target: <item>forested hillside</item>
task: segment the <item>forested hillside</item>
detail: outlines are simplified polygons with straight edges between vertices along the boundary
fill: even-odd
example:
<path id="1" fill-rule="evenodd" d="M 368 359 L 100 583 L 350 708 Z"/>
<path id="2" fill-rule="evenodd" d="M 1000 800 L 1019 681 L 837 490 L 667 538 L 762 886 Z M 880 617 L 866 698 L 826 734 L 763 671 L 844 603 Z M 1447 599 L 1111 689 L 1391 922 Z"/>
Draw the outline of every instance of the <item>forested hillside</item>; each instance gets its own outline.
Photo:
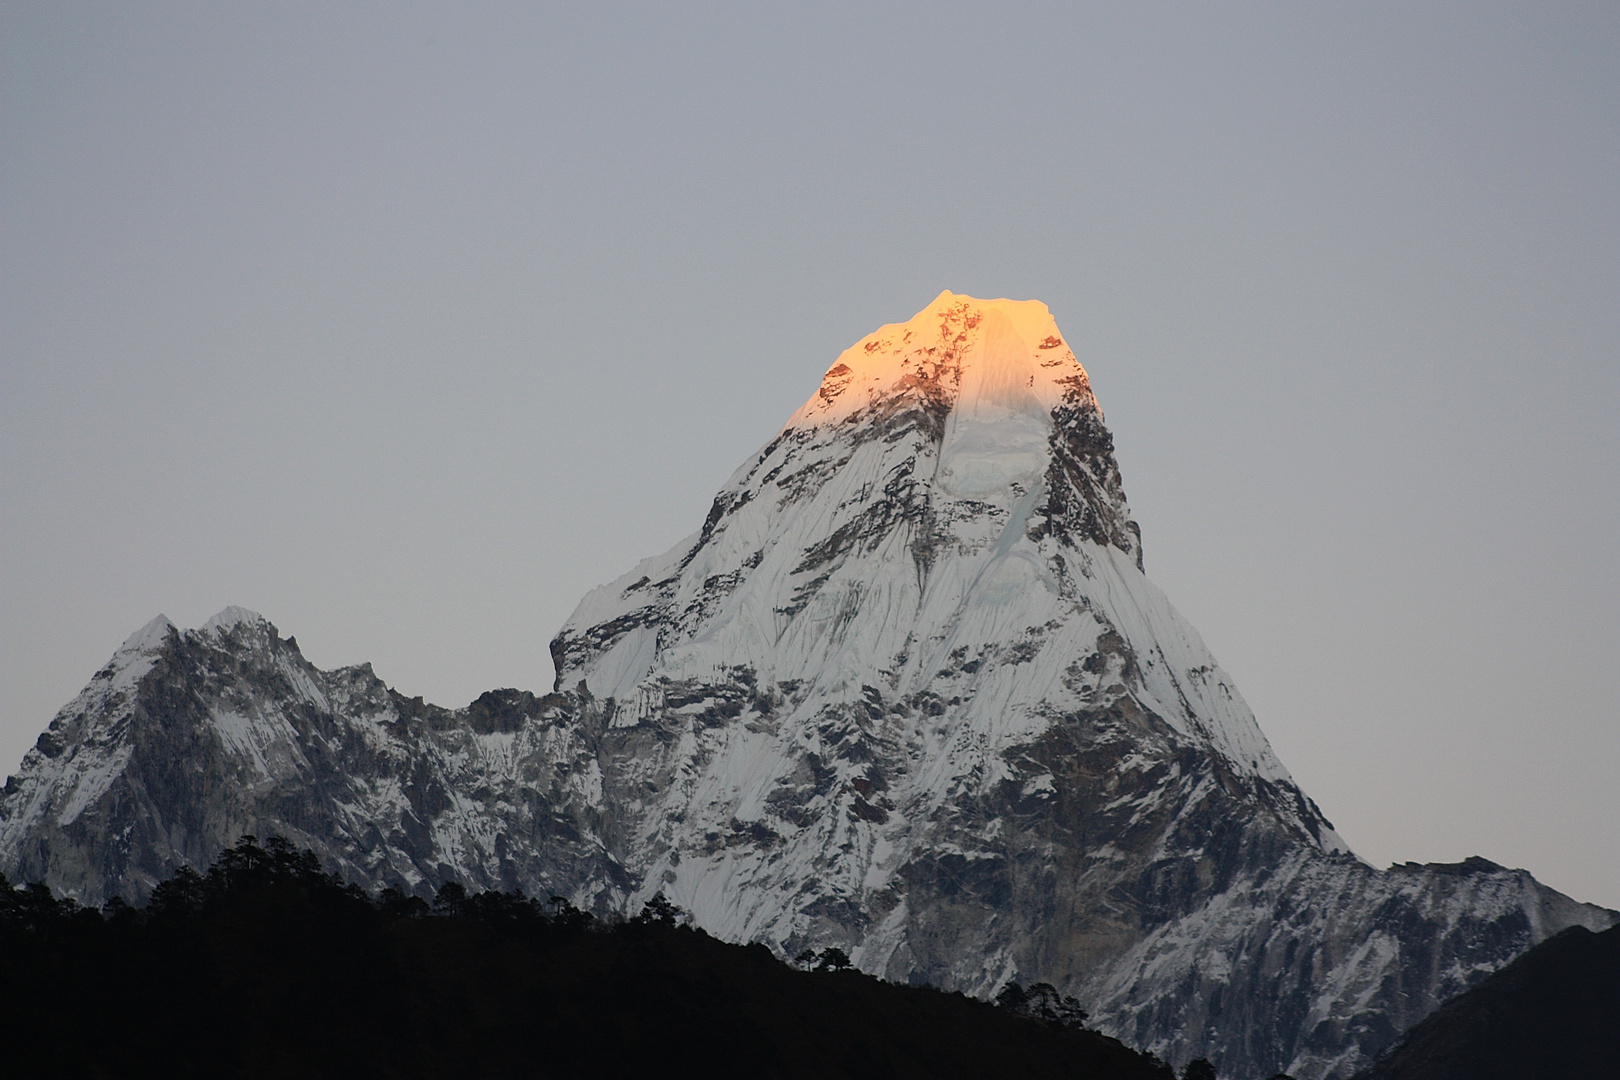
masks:
<path id="1" fill-rule="evenodd" d="M 1097 1080 L 1165 1080 L 1169 1067 L 1082 1027 L 1073 1001 L 1026 991 L 1007 996 L 1023 1013 L 935 990 L 892 985 L 848 968 L 836 949 L 785 964 L 764 947 L 729 945 L 681 924 L 679 912 L 658 899 L 633 920 L 606 924 L 559 901 L 544 903 L 510 893 L 469 894 L 455 884 L 445 886 L 432 904 L 390 890 L 375 898 L 323 872 L 314 857 L 278 840 L 243 838 L 203 876 L 188 870 L 161 884 L 144 910 L 115 901 L 100 911 L 55 898 L 45 886 L 0 887 L 0 1016 L 5 1016 L 9 1076 L 408 1077 L 701 1075 L 715 1077 L 1085 1077 Z"/>

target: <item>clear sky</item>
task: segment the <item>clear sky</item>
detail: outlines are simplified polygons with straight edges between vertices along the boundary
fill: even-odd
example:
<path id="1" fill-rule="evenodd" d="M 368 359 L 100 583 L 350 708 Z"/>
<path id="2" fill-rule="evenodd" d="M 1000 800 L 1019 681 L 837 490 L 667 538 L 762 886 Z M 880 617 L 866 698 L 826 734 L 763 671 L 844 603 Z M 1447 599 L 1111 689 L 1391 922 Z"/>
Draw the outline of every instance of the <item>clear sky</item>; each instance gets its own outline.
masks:
<path id="1" fill-rule="evenodd" d="M 159 612 L 193 626 L 229 603 L 259 609 L 323 668 L 368 660 L 395 688 L 455 707 L 493 686 L 550 687 L 547 641 L 583 593 L 698 527 L 716 488 L 805 400 L 840 350 L 883 323 L 907 319 L 940 291 L 1046 300 L 1090 374 L 1111 425 L 1151 576 L 1191 619 L 1244 692 L 1281 757 L 1354 847 L 1375 864 L 1489 856 L 1584 899 L 1620 906 L 1620 6 L 1610 3 L 787 5 L 31 4 L 3 2 L 0 28 L 0 772 L 5 772 L 126 636 Z"/>

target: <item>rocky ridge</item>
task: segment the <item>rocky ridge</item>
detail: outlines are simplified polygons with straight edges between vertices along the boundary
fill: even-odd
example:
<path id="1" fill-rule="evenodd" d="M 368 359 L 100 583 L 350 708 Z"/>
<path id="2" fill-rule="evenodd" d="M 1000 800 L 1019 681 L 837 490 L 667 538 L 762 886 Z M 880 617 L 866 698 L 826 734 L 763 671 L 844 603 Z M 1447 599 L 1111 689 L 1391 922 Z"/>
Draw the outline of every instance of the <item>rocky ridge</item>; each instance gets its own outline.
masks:
<path id="1" fill-rule="evenodd" d="M 136 634 L 44 734 L 0 799 L 0 871 L 93 901 L 114 893 L 136 897 L 181 864 L 203 865 L 242 832 L 284 834 L 356 880 L 429 892 L 444 880 L 567 897 L 601 914 L 630 909 L 660 890 L 715 935 L 787 951 L 839 945 L 867 972 L 987 995 L 1009 979 L 1049 981 L 1082 999 L 1102 1030 L 1173 1060 L 1209 1055 L 1225 1074 L 1347 1075 L 1437 1005 L 1567 925 L 1604 929 L 1616 917 L 1486 861 L 1379 871 L 1357 860 L 1274 755 L 1247 706 L 1192 629 L 1147 579 L 1108 432 L 1086 376 L 1043 305 L 942 295 L 909 322 L 882 328 L 841 355 L 812 399 L 720 491 L 698 533 L 586 597 L 550 646 L 558 677 L 550 695 L 497 690 L 456 711 L 394 694 L 365 666 L 320 673 L 262 618 L 233 608 L 194 632 L 157 620 Z"/>

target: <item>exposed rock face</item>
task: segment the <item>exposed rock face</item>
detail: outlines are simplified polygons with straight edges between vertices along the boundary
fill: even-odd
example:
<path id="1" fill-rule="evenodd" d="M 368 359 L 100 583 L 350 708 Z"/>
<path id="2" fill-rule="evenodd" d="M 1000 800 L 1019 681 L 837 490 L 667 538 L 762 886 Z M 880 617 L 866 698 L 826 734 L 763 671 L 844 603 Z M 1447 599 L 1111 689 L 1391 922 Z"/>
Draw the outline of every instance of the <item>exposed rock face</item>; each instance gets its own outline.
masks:
<path id="1" fill-rule="evenodd" d="M 1522 1080 L 1527 1077 L 1600 1077 L 1616 1075 L 1620 1049 L 1620 925 L 1595 935 L 1580 926 L 1571 928 L 1534 947 L 1466 993 L 1450 1001 L 1410 1030 L 1393 1051 L 1383 1055 L 1373 1068 L 1357 1076 L 1357 1080 Z"/>
<path id="2" fill-rule="evenodd" d="M 456 712 L 400 698 L 364 668 L 319 673 L 257 615 L 231 610 L 197 632 L 154 623 L 136 635 L 52 725 L 0 801 L 0 868 L 15 879 L 42 878 L 84 899 L 138 894 L 182 863 L 203 864 L 241 832 L 286 834 L 361 881 L 430 890 L 446 879 L 569 897 L 602 912 L 634 907 L 660 889 L 715 934 L 787 950 L 838 944 L 866 971 L 987 995 L 1008 979 L 1049 981 L 1082 999 L 1100 1028 L 1175 1061 L 1206 1054 L 1228 1075 L 1344 1076 L 1443 1000 L 1569 924 L 1604 929 L 1615 917 L 1487 862 L 1375 870 L 1356 859 L 1273 754 L 1248 708 L 1192 629 L 1143 575 L 1141 543 L 1090 383 L 1043 306 L 945 295 L 908 323 L 883 328 L 846 352 L 783 432 L 729 480 L 696 536 L 587 596 L 551 645 L 558 679 L 550 696 L 497 691 Z"/>
<path id="3" fill-rule="evenodd" d="M 198 630 L 180 631 L 161 615 L 129 639 L 77 699 L 62 710 L 7 784 L 0 808 L 0 869 L 16 880 L 43 880 L 88 903 L 116 894 L 136 900 L 182 865 L 205 867 L 241 834 L 281 834 L 314 849 L 351 879 L 429 891 L 449 878 L 489 888 L 578 891 L 583 881 L 621 890 L 628 882 L 603 855 L 594 830 L 601 811 L 601 777 L 591 732 L 572 700 L 507 690 L 489 692 L 455 713 L 392 692 L 365 666 L 319 672 L 261 616 L 233 607 Z"/>

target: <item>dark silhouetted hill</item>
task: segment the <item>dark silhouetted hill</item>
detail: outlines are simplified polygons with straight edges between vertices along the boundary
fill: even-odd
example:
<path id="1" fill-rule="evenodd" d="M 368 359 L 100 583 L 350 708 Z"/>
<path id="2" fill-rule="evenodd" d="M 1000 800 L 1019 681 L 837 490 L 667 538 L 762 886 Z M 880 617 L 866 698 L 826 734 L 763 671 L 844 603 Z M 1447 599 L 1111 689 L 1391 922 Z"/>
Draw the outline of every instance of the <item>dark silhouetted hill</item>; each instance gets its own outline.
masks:
<path id="1" fill-rule="evenodd" d="M 1584 1080 L 1620 1077 L 1620 929 L 1619 925 L 1600 934 L 1575 926 L 1536 946 L 1468 992 L 1455 997 L 1417 1025 L 1372 1068 L 1359 1074 L 1356 1080 L 1530 1080 L 1534 1078 L 1580 1078 Z"/>
<path id="2" fill-rule="evenodd" d="M 311 853 L 245 839 L 224 854 L 206 876 L 187 870 L 159 886 L 144 910 L 115 901 L 101 912 L 57 899 L 44 886 L 0 887 L 0 1014 L 7 1076 L 96 1077 L 883 1077 L 904 1078 L 1081 1077 L 1099 1080 L 1167 1080 L 1171 1072 L 1156 1060 L 1074 1024 L 1033 1018 L 953 993 L 888 984 L 823 958 L 822 970 L 801 970 L 777 960 L 765 947 L 729 945 L 680 924 L 677 911 L 657 901 L 634 920 L 608 925 L 559 901 L 545 905 L 510 892 L 469 895 L 452 883 L 431 904 L 390 890 L 375 899 L 325 873 Z"/>

